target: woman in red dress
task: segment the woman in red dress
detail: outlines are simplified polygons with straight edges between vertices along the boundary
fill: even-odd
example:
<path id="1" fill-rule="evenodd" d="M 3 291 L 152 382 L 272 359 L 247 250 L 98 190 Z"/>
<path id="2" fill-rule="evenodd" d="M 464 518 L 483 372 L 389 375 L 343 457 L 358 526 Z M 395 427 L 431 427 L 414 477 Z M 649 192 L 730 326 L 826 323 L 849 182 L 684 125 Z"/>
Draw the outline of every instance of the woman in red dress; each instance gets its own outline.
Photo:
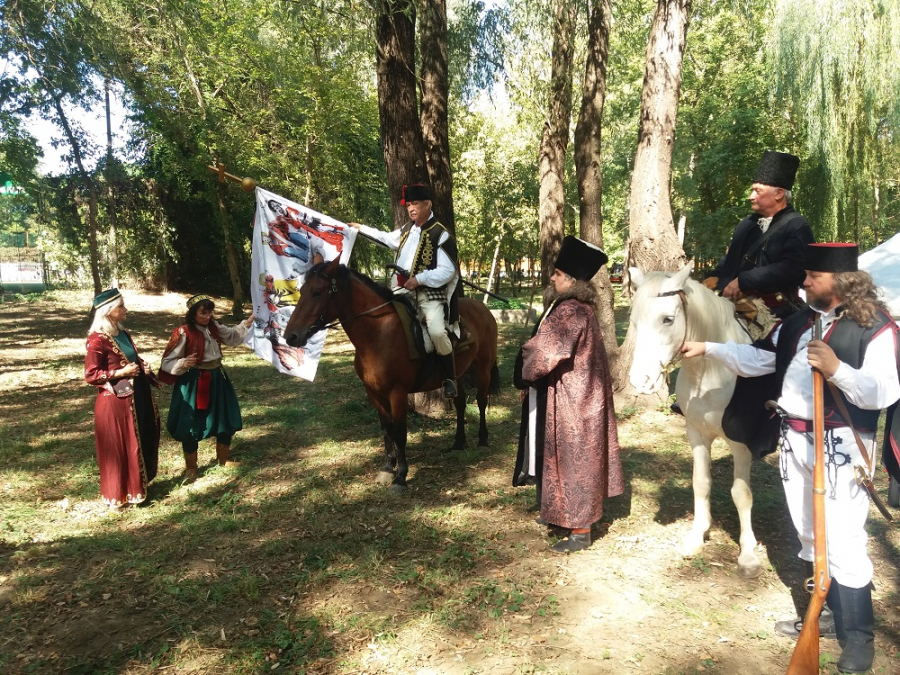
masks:
<path id="1" fill-rule="evenodd" d="M 143 502 L 147 497 L 147 486 L 157 473 L 160 432 L 159 414 L 150 389 L 151 380 L 157 382 L 149 367 L 140 357 L 130 336 L 121 325 L 127 315 L 127 309 L 118 289 L 110 289 L 95 297 L 93 304 L 93 317 L 86 344 L 85 381 L 98 389 L 95 407 L 95 443 L 100 473 L 100 489 L 102 501 L 113 509 Z"/>

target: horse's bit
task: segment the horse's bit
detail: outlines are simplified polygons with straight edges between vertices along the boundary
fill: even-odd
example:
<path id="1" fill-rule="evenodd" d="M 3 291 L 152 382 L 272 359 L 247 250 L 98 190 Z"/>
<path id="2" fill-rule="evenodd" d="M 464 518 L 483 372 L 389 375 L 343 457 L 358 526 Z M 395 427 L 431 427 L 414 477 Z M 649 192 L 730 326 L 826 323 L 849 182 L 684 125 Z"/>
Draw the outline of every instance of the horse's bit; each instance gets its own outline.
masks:
<path id="1" fill-rule="evenodd" d="M 330 282 L 330 286 L 324 307 L 318 319 L 310 325 L 309 332 L 310 336 L 320 331 L 332 328 L 340 324 L 342 319 L 338 318 L 331 322 L 326 322 L 325 315 L 327 314 L 332 296 L 338 292 L 337 283 L 337 278 L 328 276 L 322 271 L 318 271 L 317 274 Z M 390 305 L 392 301 L 388 301 L 381 304 L 363 311 L 346 319 L 347 323 L 355 319 L 373 312 L 379 309 Z"/>

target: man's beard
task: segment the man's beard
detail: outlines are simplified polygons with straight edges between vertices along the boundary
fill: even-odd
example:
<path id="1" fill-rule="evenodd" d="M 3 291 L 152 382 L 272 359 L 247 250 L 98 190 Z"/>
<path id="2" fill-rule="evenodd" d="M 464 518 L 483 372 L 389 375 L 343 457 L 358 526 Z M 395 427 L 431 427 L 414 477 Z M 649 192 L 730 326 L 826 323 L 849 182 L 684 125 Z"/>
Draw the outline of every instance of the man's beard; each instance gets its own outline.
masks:
<path id="1" fill-rule="evenodd" d="M 807 290 L 807 299 L 810 306 L 821 311 L 826 312 L 830 309 L 834 298 L 833 294 L 823 295 L 812 295 L 811 297 Z"/>
<path id="2" fill-rule="evenodd" d="M 548 307 L 551 303 L 558 299 L 560 295 L 556 290 L 555 286 L 551 283 L 550 285 L 546 287 L 543 293 L 543 301 L 544 307 Z"/>

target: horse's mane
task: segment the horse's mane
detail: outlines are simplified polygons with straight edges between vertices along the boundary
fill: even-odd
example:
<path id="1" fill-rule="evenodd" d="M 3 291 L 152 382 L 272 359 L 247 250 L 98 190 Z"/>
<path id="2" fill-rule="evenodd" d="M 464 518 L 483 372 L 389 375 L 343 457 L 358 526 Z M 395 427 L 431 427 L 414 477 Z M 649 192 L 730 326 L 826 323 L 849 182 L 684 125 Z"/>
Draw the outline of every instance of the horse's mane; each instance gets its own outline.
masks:
<path id="1" fill-rule="evenodd" d="M 393 292 L 388 288 L 383 285 L 376 282 L 364 274 L 341 264 L 338 268 L 337 278 L 342 281 L 347 280 L 352 277 L 358 280 L 384 300 L 390 300 L 395 299 Z M 308 274 L 319 274 L 328 263 L 322 262 L 315 265 L 309 270 Z"/>
<path id="2" fill-rule="evenodd" d="M 750 342 L 749 337 L 734 316 L 735 309 L 732 302 L 718 295 L 700 283 L 688 278 L 682 287 L 687 301 L 688 325 L 686 340 L 721 342 L 731 341 L 741 343 Z M 638 309 L 637 320 L 643 319 L 650 308 L 648 300 L 668 291 L 677 289 L 667 282 L 674 276 L 671 272 L 648 272 L 637 290 L 633 307 Z"/>
<path id="3" fill-rule="evenodd" d="M 383 300 L 392 300 L 396 297 L 390 289 L 383 285 L 374 281 L 369 277 L 362 273 L 352 269 L 346 268 L 349 272 L 351 276 L 355 278 L 381 297 Z"/>

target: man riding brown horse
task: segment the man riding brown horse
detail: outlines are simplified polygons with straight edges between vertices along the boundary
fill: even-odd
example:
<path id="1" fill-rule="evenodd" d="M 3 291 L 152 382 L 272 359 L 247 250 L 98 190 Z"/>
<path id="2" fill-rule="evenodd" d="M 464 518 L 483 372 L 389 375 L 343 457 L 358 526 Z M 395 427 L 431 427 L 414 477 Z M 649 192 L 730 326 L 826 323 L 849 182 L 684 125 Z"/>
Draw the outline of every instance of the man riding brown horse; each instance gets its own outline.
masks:
<path id="1" fill-rule="evenodd" d="M 443 394 L 445 398 L 455 398 L 457 394 L 454 354 L 449 334 L 450 329 L 458 335 L 459 266 L 456 239 L 437 219 L 433 212 L 430 191 L 424 184 L 403 186 L 401 204 L 405 206 L 411 221 L 398 230 L 386 232 L 358 223 L 347 223 L 369 237 L 396 251 L 395 265 L 410 274 L 395 272 L 391 284 L 411 291 L 418 308 L 419 317 L 425 323 L 443 372 Z"/>

